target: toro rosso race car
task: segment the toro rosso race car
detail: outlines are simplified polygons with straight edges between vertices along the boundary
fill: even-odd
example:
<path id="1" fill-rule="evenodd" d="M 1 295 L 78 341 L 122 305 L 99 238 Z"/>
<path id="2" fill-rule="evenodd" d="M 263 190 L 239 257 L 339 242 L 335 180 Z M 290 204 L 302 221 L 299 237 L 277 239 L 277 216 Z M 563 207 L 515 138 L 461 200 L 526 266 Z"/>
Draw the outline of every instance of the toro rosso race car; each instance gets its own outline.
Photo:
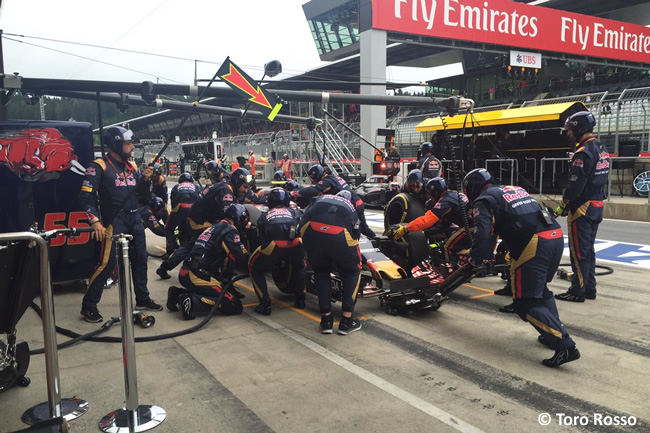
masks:
<path id="1" fill-rule="evenodd" d="M 362 199 L 366 207 L 378 207 L 383 208 L 396 194 L 400 192 L 401 186 L 396 182 L 390 182 L 388 175 L 373 175 L 366 180 L 354 189 L 355 193 Z"/>

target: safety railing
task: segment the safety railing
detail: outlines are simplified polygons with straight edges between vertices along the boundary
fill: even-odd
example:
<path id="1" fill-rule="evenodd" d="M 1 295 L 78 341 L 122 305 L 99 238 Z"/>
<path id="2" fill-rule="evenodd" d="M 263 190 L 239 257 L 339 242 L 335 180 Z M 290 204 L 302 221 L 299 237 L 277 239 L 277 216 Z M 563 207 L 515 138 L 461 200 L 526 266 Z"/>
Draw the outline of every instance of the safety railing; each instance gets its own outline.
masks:
<path id="1" fill-rule="evenodd" d="M 518 179 L 518 160 L 514 159 L 499 158 L 495 159 L 485 159 L 486 168 L 496 179 L 499 183 L 503 184 L 503 172 L 507 170 L 510 174 L 510 181 L 509 185 L 515 185 L 515 179 Z M 498 164 L 498 171 L 490 170 L 490 165 L 495 165 L 493 164 Z M 498 173 L 498 176 L 494 176 L 495 173 Z"/>

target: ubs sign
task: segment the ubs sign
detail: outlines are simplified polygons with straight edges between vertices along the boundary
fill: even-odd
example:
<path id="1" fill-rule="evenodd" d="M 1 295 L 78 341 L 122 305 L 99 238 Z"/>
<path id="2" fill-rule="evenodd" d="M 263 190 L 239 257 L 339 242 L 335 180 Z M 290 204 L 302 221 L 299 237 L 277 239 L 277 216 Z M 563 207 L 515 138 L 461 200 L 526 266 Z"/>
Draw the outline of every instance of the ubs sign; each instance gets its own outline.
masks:
<path id="1" fill-rule="evenodd" d="M 534 53 L 521 51 L 511 50 L 510 53 L 510 65 L 518 67 L 533 68 L 541 69 L 542 65 L 542 57 L 541 53 Z"/>
<path id="2" fill-rule="evenodd" d="M 643 26 L 604 19 L 504 0 L 372 0 L 372 28 L 403 33 L 516 47 L 526 49 L 543 50 L 631 61 L 650 64 L 650 29 Z"/>

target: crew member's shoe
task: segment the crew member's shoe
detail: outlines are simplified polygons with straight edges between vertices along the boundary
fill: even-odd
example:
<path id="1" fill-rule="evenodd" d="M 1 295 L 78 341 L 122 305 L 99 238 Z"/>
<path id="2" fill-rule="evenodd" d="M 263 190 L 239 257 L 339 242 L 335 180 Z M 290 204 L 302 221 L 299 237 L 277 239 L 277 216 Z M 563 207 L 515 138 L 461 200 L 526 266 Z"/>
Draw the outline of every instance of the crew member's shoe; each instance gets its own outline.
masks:
<path id="1" fill-rule="evenodd" d="M 166 269 L 161 265 L 156 271 L 157 275 L 162 279 L 169 279 L 172 277 L 168 274 L 167 269 Z"/>
<path id="2" fill-rule="evenodd" d="M 306 305 L 305 295 L 303 293 L 301 297 L 299 294 L 296 298 L 294 305 L 296 308 L 301 309 L 305 309 Z"/>
<path id="3" fill-rule="evenodd" d="M 554 356 L 548 359 L 544 359 L 542 362 L 545 366 L 549 367 L 554 368 L 566 363 L 576 360 L 580 358 L 580 353 L 575 345 L 569 348 L 565 348 L 556 350 Z"/>
<path id="4" fill-rule="evenodd" d="M 256 312 L 260 314 L 268 316 L 272 313 L 271 305 L 266 305 L 261 303 L 253 310 Z"/>
<path id="5" fill-rule="evenodd" d="M 513 293 L 512 292 L 511 286 L 509 284 L 507 285 L 501 289 L 494 291 L 494 295 L 505 296 L 512 296 Z"/>
<path id="6" fill-rule="evenodd" d="M 178 297 L 178 303 L 183 316 L 184 320 L 192 320 L 196 317 L 191 313 L 192 304 L 190 295 L 186 293 L 181 293 Z"/>
<path id="7" fill-rule="evenodd" d="M 244 294 L 240 292 L 234 287 L 230 287 L 229 292 L 230 290 L 230 293 L 240 299 L 242 299 L 246 296 Z"/>
<path id="8" fill-rule="evenodd" d="M 333 317 L 331 314 L 328 316 L 321 316 L 320 327 L 321 333 L 324 334 L 332 334 L 333 330 Z"/>
<path id="9" fill-rule="evenodd" d="M 97 323 L 103 321 L 103 318 L 99 312 L 97 308 L 81 308 L 83 309 L 79 312 L 84 318 L 87 322 L 93 323 Z"/>
<path id="10" fill-rule="evenodd" d="M 499 310 L 500 312 L 509 313 L 516 313 L 514 305 L 514 302 L 510 304 L 505 306 L 500 307 Z"/>
<path id="11" fill-rule="evenodd" d="M 554 349 L 551 345 L 548 339 L 546 339 L 543 335 L 539 335 L 538 338 L 538 342 L 550 349 Z"/>
<path id="12" fill-rule="evenodd" d="M 554 295 L 555 299 L 566 301 L 574 302 L 578 302 L 581 303 L 585 301 L 585 297 L 583 296 L 578 296 L 573 294 L 568 291 L 567 292 L 560 294 Z"/>
<path id="13" fill-rule="evenodd" d="M 362 326 L 360 321 L 352 317 L 348 318 L 346 317 L 342 317 L 338 329 L 338 334 L 343 335 L 347 335 L 353 332 L 360 330 Z"/>
<path id="14" fill-rule="evenodd" d="M 168 290 L 168 295 L 167 299 L 166 306 L 169 311 L 176 312 L 178 311 L 178 308 L 177 303 L 178 297 L 182 290 L 179 288 L 174 286 L 170 286 Z"/>
<path id="15" fill-rule="evenodd" d="M 591 300 L 595 300 L 597 296 L 597 294 L 595 292 L 591 294 L 590 293 L 586 293 L 585 295 L 585 298 Z"/>
<path id="16" fill-rule="evenodd" d="M 136 309 L 141 310 L 163 311 L 163 307 L 152 300 L 148 298 L 148 300 L 136 303 Z"/>

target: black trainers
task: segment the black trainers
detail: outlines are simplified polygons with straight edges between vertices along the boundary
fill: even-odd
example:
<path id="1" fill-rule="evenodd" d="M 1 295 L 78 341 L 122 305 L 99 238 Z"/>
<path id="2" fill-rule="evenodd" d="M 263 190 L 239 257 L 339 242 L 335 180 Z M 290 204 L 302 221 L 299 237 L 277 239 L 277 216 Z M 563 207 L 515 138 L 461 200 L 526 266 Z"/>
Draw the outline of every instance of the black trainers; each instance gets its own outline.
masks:
<path id="1" fill-rule="evenodd" d="M 505 296 L 512 296 L 512 290 L 510 285 L 507 285 L 501 289 L 494 291 L 494 295 Z"/>
<path id="2" fill-rule="evenodd" d="M 305 309 L 306 305 L 306 302 L 304 294 L 301 296 L 297 296 L 295 301 L 294 306 L 299 309 Z"/>
<path id="3" fill-rule="evenodd" d="M 79 312 L 84 318 L 87 322 L 93 323 L 97 323 L 103 321 L 103 318 L 99 312 L 97 308 L 81 308 L 83 309 Z"/>
<path id="4" fill-rule="evenodd" d="M 253 310 L 256 312 L 260 314 L 268 316 L 272 313 L 271 305 L 266 305 L 261 303 Z"/>
<path id="5" fill-rule="evenodd" d="M 566 301 L 575 302 L 581 303 L 585 301 L 585 297 L 583 296 L 578 296 L 573 294 L 568 291 L 566 292 L 561 294 L 555 295 L 555 299 Z"/>
<path id="6" fill-rule="evenodd" d="M 353 332 L 360 330 L 362 326 L 360 321 L 352 317 L 349 318 L 343 317 L 339 324 L 338 330 L 338 334 L 343 335 L 347 335 Z"/>
<path id="7" fill-rule="evenodd" d="M 508 305 L 504 306 L 503 306 L 498 309 L 500 312 L 509 313 L 516 313 L 515 307 L 514 306 L 514 302 Z"/>
<path id="8" fill-rule="evenodd" d="M 321 316 L 320 327 L 321 333 L 324 334 L 332 334 L 333 330 L 333 318 L 332 314 L 327 316 Z"/>
<path id="9" fill-rule="evenodd" d="M 168 295 L 167 299 L 166 306 L 169 311 L 176 312 L 178 311 L 177 300 L 179 295 L 182 291 L 182 289 L 174 286 L 170 286 L 168 290 Z"/>
<path id="10" fill-rule="evenodd" d="M 136 303 L 136 309 L 141 310 L 163 311 L 163 307 L 152 300 L 148 298 L 148 300 Z"/>
<path id="11" fill-rule="evenodd" d="M 542 362 L 546 367 L 554 368 L 566 363 L 576 360 L 580 358 L 580 353 L 575 345 L 569 348 L 565 348 L 556 350 L 554 356 L 548 359 L 544 359 Z"/>
<path id="12" fill-rule="evenodd" d="M 554 349 L 548 339 L 546 339 L 543 335 L 539 335 L 538 338 L 538 342 L 550 349 Z"/>
<path id="13" fill-rule="evenodd" d="M 595 293 L 591 294 L 585 294 L 585 298 L 591 300 L 595 300 L 597 296 L 597 294 Z"/>
<path id="14" fill-rule="evenodd" d="M 161 266 L 156 270 L 157 275 L 162 279 L 170 279 L 171 277 L 168 273 L 166 269 Z"/>
<path id="15" fill-rule="evenodd" d="M 191 298 L 187 293 L 181 293 L 178 297 L 178 302 L 182 315 L 185 320 L 192 320 L 196 317 L 192 314 L 191 309 L 192 305 Z"/>
<path id="16" fill-rule="evenodd" d="M 230 289 L 228 289 L 230 293 L 240 299 L 246 298 L 245 297 L 245 295 L 234 288 L 236 287 L 230 287 Z"/>

